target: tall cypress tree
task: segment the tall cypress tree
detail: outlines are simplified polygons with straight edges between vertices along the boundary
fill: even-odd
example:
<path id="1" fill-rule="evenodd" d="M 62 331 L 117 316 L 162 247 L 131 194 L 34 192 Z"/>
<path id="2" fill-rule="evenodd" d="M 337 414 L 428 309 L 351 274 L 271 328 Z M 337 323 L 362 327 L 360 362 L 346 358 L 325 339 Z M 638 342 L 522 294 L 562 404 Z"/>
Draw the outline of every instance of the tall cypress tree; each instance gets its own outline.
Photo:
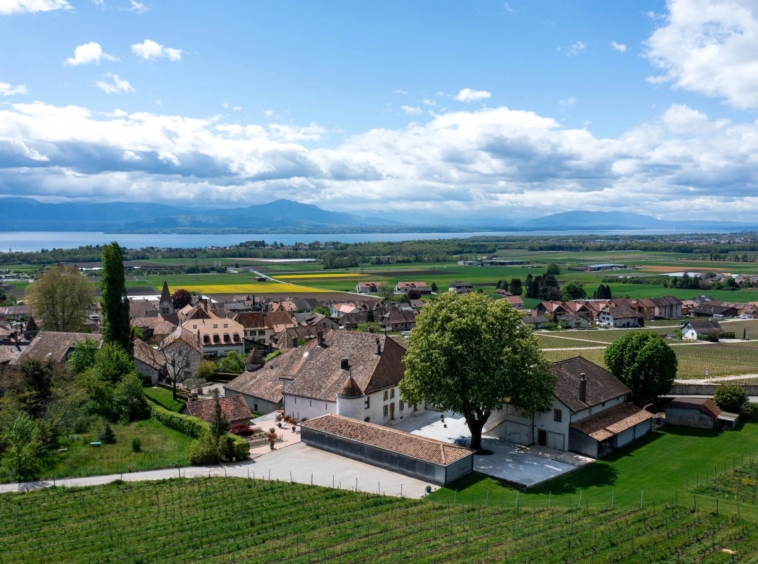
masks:
<path id="1" fill-rule="evenodd" d="M 126 291 L 122 251 L 117 241 L 103 246 L 102 259 L 103 267 L 101 281 L 101 302 L 103 321 L 101 332 L 104 341 L 118 344 L 125 350 L 131 352 L 132 346 L 130 335 L 130 321 L 129 302 Z"/>

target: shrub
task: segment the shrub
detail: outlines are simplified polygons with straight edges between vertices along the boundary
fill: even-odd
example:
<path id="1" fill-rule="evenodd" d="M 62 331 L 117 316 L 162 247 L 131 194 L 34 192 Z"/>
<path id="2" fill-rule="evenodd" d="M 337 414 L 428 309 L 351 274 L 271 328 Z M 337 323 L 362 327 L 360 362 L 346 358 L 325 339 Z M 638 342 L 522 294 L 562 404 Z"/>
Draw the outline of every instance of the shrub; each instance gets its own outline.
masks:
<path id="1" fill-rule="evenodd" d="M 141 452 L 141 441 L 138 437 L 134 437 L 131 442 L 131 446 L 133 453 L 137 453 Z"/>
<path id="2" fill-rule="evenodd" d="M 235 435 L 243 437 L 250 436 L 255 432 L 248 424 L 244 423 L 237 423 L 231 427 L 230 432 Z"/>
<path id="3" fill-rule="evenodd" d="M 219 367 L 222 371 L 229 372 L 244 372 L 245 368 L 245 357 L 234 351 L 231 351 L 219 361 Z"/>
<path id="4" fill-rule="evenodd" d="M 714 400 L 720 409 L 732 413 L 740 413 L 747 407 L 748 401 L 748 395 L 745 389 L 741 386 L 737 384 L 723 384 L 718 386 L 714 395 Z"/>
<path id="5" fill-rule="evenodd" d="M 192 443 L 189 450 L 189 458 L 192 465 L 206 465 L 219 463 L 221 458 L 218 446 L 209 432 L 203 432 L 197 440 Z"/>
<path id="6" fill-rule="evenodd" d="M 135 373 L 131 373 L 124 377 L 116 386 L 114 391 L 112 407 L 113 414 L 120 420 L 128 422 L 147 418 L 150 414 L 150 410 L 144 394 L 142 383 L 140 377 Z"/>
<path id="7" fill-rule="evenodd" d="M 196 375 L 198 379 L 209 380 L 213 375 L 216 370 L 216 364 L 212 361 L 208 360 L 204 360 L 199 363 Z"/>
<path id="8" fill-rule="evenodd" d="M 106 423 L 104 428 L 99 437 L 101 442 L 105 444 L 114 444 L 116 441 L 116 437 L 110 425 L 111 424 Z"/>

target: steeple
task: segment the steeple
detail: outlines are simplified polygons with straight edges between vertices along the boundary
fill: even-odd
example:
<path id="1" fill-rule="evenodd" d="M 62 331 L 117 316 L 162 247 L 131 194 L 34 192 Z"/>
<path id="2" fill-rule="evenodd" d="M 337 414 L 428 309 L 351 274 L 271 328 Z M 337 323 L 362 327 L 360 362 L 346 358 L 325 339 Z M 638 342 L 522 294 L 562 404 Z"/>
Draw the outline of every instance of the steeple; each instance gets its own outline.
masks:
<path id="1" fill-rule="evenodd" d="M 164 280 L 163 286 L 160 299 L 160 313 L 163 315 L 174 314 L 173 302 L 172 297 L 170 292 L 166 281 Z"/>

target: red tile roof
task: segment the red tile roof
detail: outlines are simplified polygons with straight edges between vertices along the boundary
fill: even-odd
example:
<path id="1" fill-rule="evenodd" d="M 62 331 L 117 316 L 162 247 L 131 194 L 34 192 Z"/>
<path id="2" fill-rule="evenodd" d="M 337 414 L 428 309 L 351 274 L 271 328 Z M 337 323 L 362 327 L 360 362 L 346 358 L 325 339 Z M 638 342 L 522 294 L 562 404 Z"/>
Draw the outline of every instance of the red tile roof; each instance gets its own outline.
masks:
<path id="1" fill-rule="evenodd" d="M 253 416 L 242 395 L 233 395 L 218 398 L 221 409 L 224 416 L 229 422 L 248 420 Z M 189 401 L 186 405 L 189 414 L 209 422 L 211 421 L 215 411 L 215 399 Z"/>
<path id="2" fill-rule="evenodd" d="M 631 404 L 624 403 L 572 424 L 571 426 L 598 441 L 604 441 L 617 434 L 638 424 L 653 418 L 653 414 Z"/>

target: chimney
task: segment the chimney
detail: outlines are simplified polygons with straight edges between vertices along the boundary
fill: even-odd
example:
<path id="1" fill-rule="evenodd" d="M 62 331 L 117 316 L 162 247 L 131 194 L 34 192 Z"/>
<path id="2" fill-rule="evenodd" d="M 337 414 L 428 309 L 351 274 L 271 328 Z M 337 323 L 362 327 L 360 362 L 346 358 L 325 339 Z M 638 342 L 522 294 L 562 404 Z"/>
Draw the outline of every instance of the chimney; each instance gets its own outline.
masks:
<path id="1" fill-rule="evenodd" d="M 586 373 L 581 373 L 580 377 L 580 381 L 579 398 L 581 402 L 586 403 L 587 398 L 586 397 L 587 386 Z"/>
<path id="2" fill-rule="evenodd" d="M 324 338 L 323 331 L 319 330 L 317 332 L 317 336 L 318 346 L 323 348 L 324 346 Z"/>
<path id="3" fill-rule="evenodd" d="M 381 348 L 380 339 L 378 338 L 376 339 L 376 343 L 375 354 L 377 355 L 381 355 Z"/>
<path id="4" fill-rule="evenodd" d="M 341 361 L 341 369 L 344 370 L 349 370 L 349 362 L 348 358 L 342 358 Z"/>

